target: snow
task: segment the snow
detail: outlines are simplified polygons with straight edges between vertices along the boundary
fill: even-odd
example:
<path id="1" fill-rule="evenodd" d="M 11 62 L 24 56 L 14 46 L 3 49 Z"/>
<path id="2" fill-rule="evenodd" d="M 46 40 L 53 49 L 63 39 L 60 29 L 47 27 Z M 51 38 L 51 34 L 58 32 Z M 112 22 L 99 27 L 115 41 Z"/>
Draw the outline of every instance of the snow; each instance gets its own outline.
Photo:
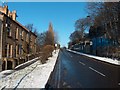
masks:
<path id="1" fill-rule="evenodd" d="M 36 57 L 38 58 L 35 58 L 31 60 L 19 65 L 14 68 L 16 69 L 20 67 L 23 65 L 27 64 L 31 62 L 35 61 L 41 57 Z"/>
<path id="2" fill-rule="evenodd" d="M 0 78 L 2 78 L 6 76 L 8 74 L 10 74 L 14 72 L 14 70 L 6 70 L 1 72 L 0 73 Z"/>
<path id="3" fill-rule="evenodd" d="M 40 60 L 39 60 L 25 68 L 17 71 L 17 70 L 15 71 L 11 74 L 5 77 L 2 77 L 0 79 L 0 89 L 5 88 L 15 88 L 13 89 L 20 88 L 44 88 L 46 83 L 47 83 L 47 79 L 48 80 L 50 75 L 53 70 L 58 56 L 59 50 L 57 50 L 57 53 L 53 52 L 53 56 L 47 59 L 49 60 L 44 64 L 41 64 Z M 11 71 L 11 70 L 9 71 L 4 71 L 4 73 L 12 72 Z M 1 72 L 0 75 L 2 76 L 3 72 Z"/>
<path id="4" fill-rule="evenodd" d="M 86 56 L 92 58 L 106 62 L 117 65 L 120 65 L 120 61 L 118 60 L 109 58 L 96 56 L 92 55 L 90 55 L 78 52 L 68 49 L 67 48 L 68 51 L 78 54 Z"/>
<path id="5" fill-rule="evenodd" d="M 1 72 L 0 73 L 0 78 L 6 77 L 5 76 L 10 74 L 16 71 L 14 70 L 5 70 Z M 35 58 L 26 62 L 15 67 L 15 69 L 17 69 L 24 65 L 28 64 L 34 61 L 35 61 L 41 57 L 36 57 L 38 58 Z"/>

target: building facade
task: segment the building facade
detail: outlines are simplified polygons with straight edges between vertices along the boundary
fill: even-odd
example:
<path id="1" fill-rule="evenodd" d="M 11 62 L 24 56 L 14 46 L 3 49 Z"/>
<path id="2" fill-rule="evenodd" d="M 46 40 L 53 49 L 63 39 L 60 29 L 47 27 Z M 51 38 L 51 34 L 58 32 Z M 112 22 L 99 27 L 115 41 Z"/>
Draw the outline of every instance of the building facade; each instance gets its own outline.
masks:
<path id="1" fill-rule="evenodd" d="M 8 10 L 8 6 L 3 6 L 5 7 L 0 7 L 0 71 L 3 70 L 9 69 L 13 69 L 18 65 L 27 61 L 28 59 L 27 60 L 27 55 L 31 54 L 36 53 L 36 40 L 37 36 L 22 25 L 16 20 L 16 11 L 9 12 L 11 11 Z"/>

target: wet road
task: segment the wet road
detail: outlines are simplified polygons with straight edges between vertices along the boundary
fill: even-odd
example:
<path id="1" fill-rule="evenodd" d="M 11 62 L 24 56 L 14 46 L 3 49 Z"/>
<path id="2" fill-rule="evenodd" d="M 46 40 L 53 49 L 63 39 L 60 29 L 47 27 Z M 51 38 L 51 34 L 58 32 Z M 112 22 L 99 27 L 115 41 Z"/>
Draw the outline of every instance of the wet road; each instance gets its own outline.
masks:
<path id="1" fill-rule="evenodd" d="M 46 85 L 46 88 L 79 88 L 120 88 L 120 66 L 110 64 L 103 62 L 90 58 L 89 58 L 85 56 L 76 54 L 68 51 L 64 49 L 62 49 L 59 54 L 58 60 L 57 61 L 53 72 L 52 72 L 50 77 Z"/>

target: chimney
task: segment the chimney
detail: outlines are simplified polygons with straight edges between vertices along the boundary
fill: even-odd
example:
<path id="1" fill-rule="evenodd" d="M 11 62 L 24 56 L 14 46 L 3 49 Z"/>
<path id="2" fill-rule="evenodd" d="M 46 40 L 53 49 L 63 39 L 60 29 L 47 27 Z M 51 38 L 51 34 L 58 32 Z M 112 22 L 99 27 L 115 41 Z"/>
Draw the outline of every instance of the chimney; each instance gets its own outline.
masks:
<path id="1" fill-rule="evenodd" d="M 12 19 L 15 20 L 16 20 L 16 10 L 12 11 Z"/>
<path id="2" fill-rule="evenodd" d="M 6 4 L 3 8 L 3 12 L 7 15 L 8 15 L 8 6 Z"/>

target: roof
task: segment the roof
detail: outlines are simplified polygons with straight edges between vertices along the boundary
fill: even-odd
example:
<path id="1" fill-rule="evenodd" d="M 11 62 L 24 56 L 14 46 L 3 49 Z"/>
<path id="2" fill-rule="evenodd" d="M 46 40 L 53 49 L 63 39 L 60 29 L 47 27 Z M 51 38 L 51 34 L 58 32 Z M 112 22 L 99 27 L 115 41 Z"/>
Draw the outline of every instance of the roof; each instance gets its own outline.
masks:
<path id="1" fill-rule="evenodd" d="M 17 21 L 12 19 L 2 12 L 0 12 L 0 14 L 6 15 L 5 16 L 13 21 L 17 24 L 28 32 L 31 32 L 34 36 L 38 37 L 37 36 L 36 34 L 32 32 L 20 23 Z"/>
<path id="2" fill-rule="evenodd" d="M 26 31 L 30 32 L 35 36 L 37 37 L 37 35 L 32 32 L 24 26 L 17 21 L 13 20 L 14 21 L 20 26 L 26 30 Z"/>

